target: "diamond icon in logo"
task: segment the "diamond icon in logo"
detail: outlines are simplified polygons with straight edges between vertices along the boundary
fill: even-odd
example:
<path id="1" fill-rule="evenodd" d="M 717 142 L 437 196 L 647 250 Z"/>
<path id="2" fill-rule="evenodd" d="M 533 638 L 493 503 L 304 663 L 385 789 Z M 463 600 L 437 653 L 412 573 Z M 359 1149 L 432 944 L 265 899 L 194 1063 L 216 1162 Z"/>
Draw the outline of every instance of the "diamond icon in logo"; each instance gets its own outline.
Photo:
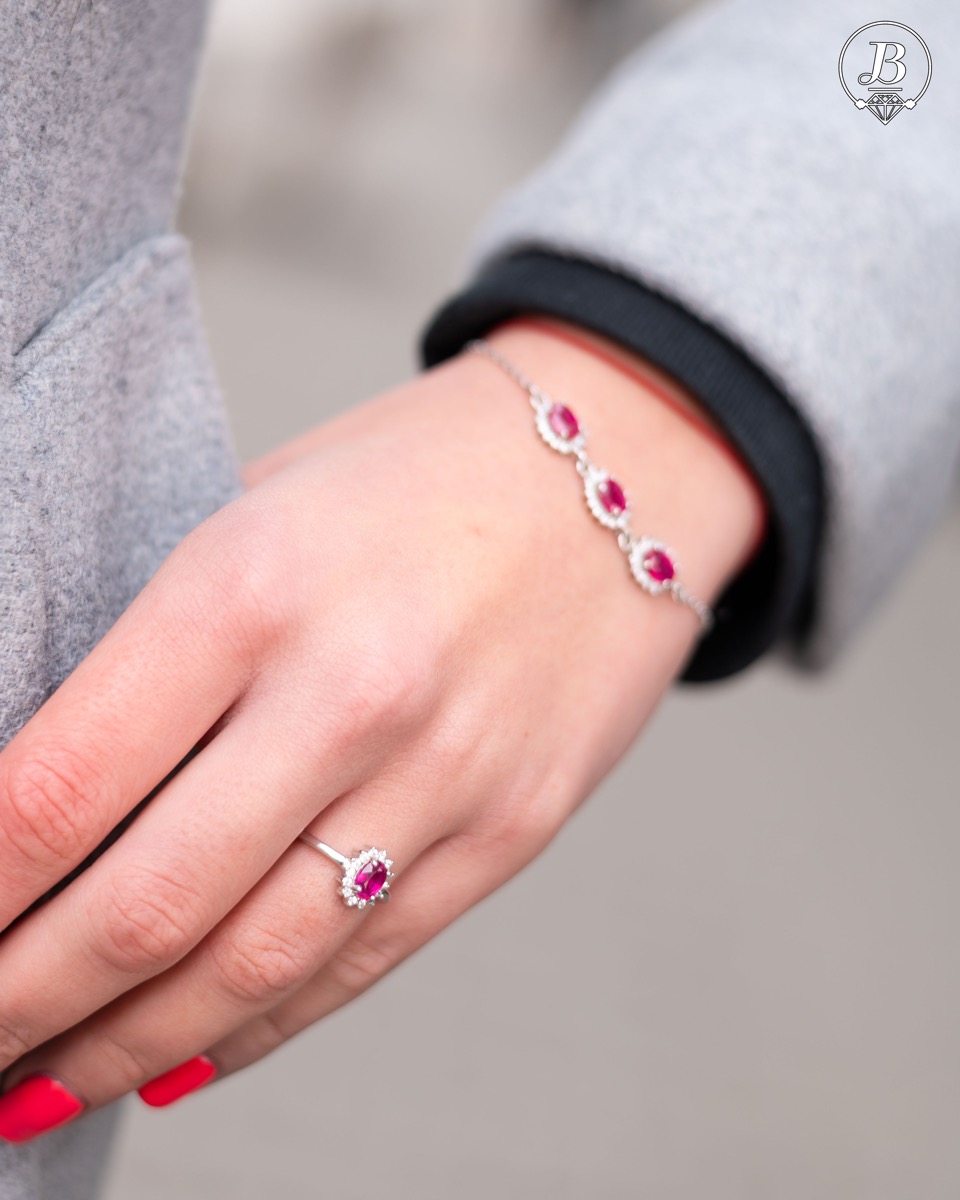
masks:
<path id="1" fill-rule="evenodd" d="M 871 95 L 865 107 L 885 125 L 903 110 L 905 106 L 901 97 L 895 93 L 878 93 Z"/>

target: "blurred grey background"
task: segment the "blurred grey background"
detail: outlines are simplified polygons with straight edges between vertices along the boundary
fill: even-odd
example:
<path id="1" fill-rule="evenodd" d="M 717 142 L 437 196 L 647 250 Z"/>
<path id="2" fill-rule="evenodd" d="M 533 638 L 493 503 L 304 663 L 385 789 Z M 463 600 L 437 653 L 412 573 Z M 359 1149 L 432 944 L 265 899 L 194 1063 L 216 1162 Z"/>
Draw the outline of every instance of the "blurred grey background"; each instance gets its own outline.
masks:
<path id="1" fill-rule="evenodd" d="M 724 683 L 674 689 L 628 757 L 537 862 L 362 997 L 254 1067 L 165 1111 L 129 1102 L 107 1200 L 392 1197 L 396 1200 L 655 1198 L 659 1200 L 897 1200 L 960 1195 L 960 983 L 954 934 L 960 904 L 958 746 L 960 506 L 953 508 L 838 667 L 816 678 L 765 662 Z M 550 150 L 583 100 L 619 57 L 686 6 L 665 0 L 223 0 L 214 21 L 197 102 L 180 224 L 193 239 L 208 330 L 243 458 L 248 459 L 412 372 L 416 337 L 432 309 L 456 285 L 469 234 L 492 201 Z M 587 857 L 627 842 L 633 870 L 600 908 L 584 882 Z"/>

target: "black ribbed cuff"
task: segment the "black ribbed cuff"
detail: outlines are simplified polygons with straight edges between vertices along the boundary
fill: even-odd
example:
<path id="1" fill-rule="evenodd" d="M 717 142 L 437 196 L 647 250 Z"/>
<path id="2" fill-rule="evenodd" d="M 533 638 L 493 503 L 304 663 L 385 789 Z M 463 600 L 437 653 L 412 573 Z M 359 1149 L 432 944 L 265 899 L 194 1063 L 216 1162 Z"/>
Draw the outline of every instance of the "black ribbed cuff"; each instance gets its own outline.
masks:
<path id="1" fill-rule="evenodd" d="M 491 262 L 479 276 L 436 311 L 421 335 L 419 350 L 423 365 L 428 368 L 458 353 L 467 341 L 522 313 L 539 313 L 562 318 L 615 340 L 667 372 L 704 404 L 752 470 L 766 498 L 769 517 L 767 535 L 756 554 L 716 600 L 714 629 L 702 637 L 679 679 L 686 682 L 706 682 L 731 676 L 759 658 L 781 637 L 801 638 L 811 619 L 814 566 L 820 540 L 824 502 L 821 458 L 809 427 L 781 391 L 750 357 L 724 336 L 672 300 L 623 275 L 589 262 L 542 251 L 528 251 Z"/>

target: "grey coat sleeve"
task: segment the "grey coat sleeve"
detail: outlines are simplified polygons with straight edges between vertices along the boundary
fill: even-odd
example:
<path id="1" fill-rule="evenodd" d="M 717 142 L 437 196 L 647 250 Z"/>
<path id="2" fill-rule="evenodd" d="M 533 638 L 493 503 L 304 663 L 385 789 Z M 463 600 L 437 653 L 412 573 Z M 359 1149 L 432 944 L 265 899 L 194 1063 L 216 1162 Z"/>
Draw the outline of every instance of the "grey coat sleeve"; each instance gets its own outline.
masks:
<path id="1" fill-rule="evenodd" d="M 960 96 L 945 69 L 916 106 L 885 125 L 852 104 L 839 84 L 838 57 L 848 36 L 878 15 L 858 0 L 813 0 L 794 6 L 763 0 L 731 0 L 697 10 L 626 58 L 592 98 L 553 155 L 494 206 L 470 244 L 465 266 L 468 276 L 521 251 L 540 248 L 613 269 L 676 301 L 738 345 L 777 383 L 814 435 L 824 465 L 825 515 L 814 580 L 812 619 L 774 648 L 792 666 L 820 670 L 834 661 L 912 556 L 945 507 L 960 453 Z M 923 37 L 934 61 L 950 66 L 960 39 L 960 7 L 945 0 L 908 0 L 895 14 Z"/>

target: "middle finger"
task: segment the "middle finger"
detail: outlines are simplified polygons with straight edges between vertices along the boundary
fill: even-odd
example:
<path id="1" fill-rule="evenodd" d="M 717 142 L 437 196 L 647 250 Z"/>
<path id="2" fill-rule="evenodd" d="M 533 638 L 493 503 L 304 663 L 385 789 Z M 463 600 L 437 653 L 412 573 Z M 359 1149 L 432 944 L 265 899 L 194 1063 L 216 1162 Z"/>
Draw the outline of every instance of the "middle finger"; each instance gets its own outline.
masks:
<path id="1" fill-rule="evenodd" d="M 268 703 L 240 712 L 157 796 L 115 844 L 69 887 L 0 938 L 0 1069 L 146 979 L 170 967 L 190 951 L 263 876 L 312 818 L 339 794 L 357 785 L 369 769 L 370 751 L 333 745 L 304 754 L 302 733 L 288 727 L 289 748 L 277 740 L 278 719 Z"/>
<path id="2" fill-rule="evenodd" d="M 377 920 L 376 903 L 362 912 L 344 905 L 339 886 L 341 869 L 296 839 L 284 855 L 203 942 L 173 968 L 147 982 L 16 1064 L 6 1075 L 0 1118 L 17 1099 L 11 1094 L 17 1084 L 40 1072 L 60 1080 L 88 1111 L 107 1104 L 223 1038 L 298 989 L 354 934 L 360 921 Z M 458 826 L 457 819 L 439 807 L 397 796 L 394 789 L 375 784 L 339 798 L 308 829 L 349 856 L 361 848 L 357 840 L 370 830 L 403 869 Z"/>

